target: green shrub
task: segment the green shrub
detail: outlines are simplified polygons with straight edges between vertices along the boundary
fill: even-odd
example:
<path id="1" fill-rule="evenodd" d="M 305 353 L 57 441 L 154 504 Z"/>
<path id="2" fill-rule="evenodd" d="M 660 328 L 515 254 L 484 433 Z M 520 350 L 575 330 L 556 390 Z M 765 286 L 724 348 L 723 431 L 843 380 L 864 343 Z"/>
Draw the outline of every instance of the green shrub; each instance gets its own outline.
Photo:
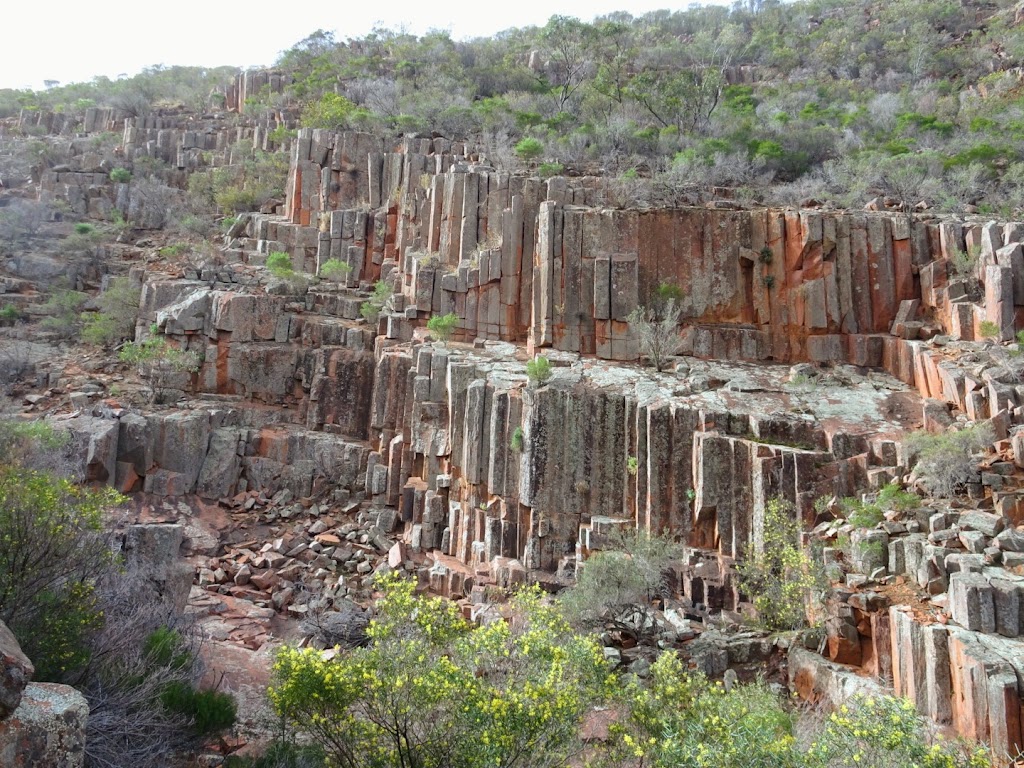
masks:
<path id="1" fill-rule="evenodd" d="M 676 652 L 662 653 L 651 667 L 648 685 L 630 682 L 621 693 L 627 715 L 610 727 L 609 734 L 610 765 L 642 765 L 658 768 L 804 768 L 794 736 L 794 716 L 787 711 L 765 683 L 737 686 L 728 691 L 719 683 L 713 683 L 698 673 L 688 673 Z"/>
<path id="2" fill-rule="evenodd" d="M 437 315 L 433 316 L 428 320 L 427 327 L 433 336 L 443 343 L 447 344 L 457 327 L 460 320 L 459 316 L 455 313 L 448 313 L 444 315 Z"/>
<path id="3" fill-rule="evenodd" d="M 129 338 L 134 335 L 141 294 L 141 286 L 129 277 L 117 277 L 112 280 L 106 290 L 101 293 L 97 300 L 98 312 L 83 315 L 82 339 L 88 343 L 100 346 L 109 346 Z"/>
<path id="4" fill-rule="evenodd" d="M 984 320 L 979 325 L 979 333 L 984 338 L 989 339 L 998 337 L 1000 333 L 1000 328 L 994 321 Z"/>
<path id="5" fill-rule="evenodd" d="M 266 263 L 267 268 L 275 277 L 284 278 L 288 278 L 294 276 L 295 272 L 292 266 L 292 261 L 291 257 L 288 253 L 277 251 L 269 254 Z"/>
<path id="6" fill-rule="evenodd" d="M 553 373 L 552 367 L 550 361 L 545 356 L 536 356 L 526 363 L 526 369 L 527 376 L 530 382 L 536 386 L 542 386 L 552 377 Z"/>
<path id="7" fill-rule="evenodd" d="M 681 301 L 685 294 L 681 287 L 674 283 L 666 281 L 661 281 L 655 290 L 655 296 L 660 302 L 665 303 L 671 300 Z"/>
<path id="8" fill-rule="evenodd" d="M 544 151 L 544 146 L 538 139 L 531 137 L 525 137 L 516 144 L 514 149 L 516 154 L 521 160 L 528 161 L 534 160 L 542 155 Z"/>
<path id="9" fill-rule="evenodd" d="M 385 308 L 389 307 L 393 293 L 390 284 L 384 281 L 377 281 L 369 299 L 360 305 L 360 315 L 370 323 L 376 323 L 381 313 Z"/>
<path id="10" fill-rule="evenodd" d="M 109 177 L 114 183 L 128 183 L 131 179 L 131 172 L 123 167 L 119 167 L 114 169 L 110 172 Z"/>
<path id="11" fill-rule="evenodd" d="M 76 291 L 64 289 L 57 289 L 42 306 L 47 315 L 43 320 L 41 324 L 44 329 L 57 333 L 65 337 L 72 337 L 78 333 L 80 322 L 80 309 L 88 298 L 86 294 Z"/>
<path id="12" fill-rule="evenodd" d="M 81 235 L 87 235 L 92 233 L 95 231 L 95 227 L 91 224 L 84 222 L 79 222 L 74 225 L 74 233 Z"/>
<path id="13" fill-rule="evenodd" d="M 542 602 L 539 587 L 523 589 L 509 606 L 514 622 L 496 621 L 473 627 L 463 619 L 455 603 L 442 598 L 416 596 L 414 583 L 390 575 L 378 577 L 377 587 L 383 594 L 368 630 L 369 644 L 327 659 L 316 649 L 283 648 L 276 657 L 270 698 L 282 720 L 304 731 L 328 756 L 330 764 L 355 768 L 381 766 L 443 766 L 447 768 L 517 767 L 563 765 L 580 750 L 579 731 L 583 716 L 608 692 L 608 670 L 600 646 L 592 639 L 575 634 L 553 607 Z"/>
<path id="14" fill-rule="evenodd" d="M 510 449 L 517 453 L 522 451 L 524 443 L 524 432 L 521 426 L 517 426 L 513 432 L 510 441 Z"/>
<path id="15" fill-rule="evenodd" d="M 83 667 L 89 660 L 90 648 L 86 638 L 102 624 L 102 615 L 95 603 L 94 580 L 114 567 L 114 558 L 103 530 L 103 511 L 123 500 L 112 488 L 94 491 L 74 485 L 70 481 L 14 465 L 0 465 L 0 571 L 0 620 L 8 625 L 35 664 L 37 681 L 58 681 L 73 670 Z"/>
<path id="16" fill-rule="evenodd" d="M 331 258 L 322 264 L 319 271 L 320 276 L 328 280 L 335 282 L 341 282 L 346 280 L 353 269 L 349 264 L 336 258 Z"/>
<path id="17" fill-rule="evenodd" d="M 538 173 L 540 177 L 546 179 L 552 177 L 561 175 L 565 169 L 564 165 L 558 162 L 543 162 L 538 167 Z"/>
<path id="18" fill-rule="evenodd" d="M 824 575 L 820 567 L 800 546 L 800 527 L 795 517 L 796 513 L 791 504 L 783 499 L 775 498 L 766 503 L 761 521 L 755 519 L 754 542 L 747 549 L 737 567 L 740 589 L 751 601 L 757 613 L 759 624 L 770 630 L 790 630 L 806 625 L 809 605 L 818 598 L 816 593 L 825 587 Z"/>
<path id="19" fill-rule="evenodd" d="M 635 477 L 638 473 L 639 465 L 638 458 L 635 456 L 628 456 L 626 462 L 626 468 L 629 475 Z"/>
<path id="20" fill-rule="evenodd" d="M 6 304 L 0 311 L 0 326 L 11 326 L 18 322 L 23 315 L 16 305 L 12 304 Z"/>
<path id="21" fill-rule="evenodd" d="M 607 548 L 592 553 L 586 560 L 574 586 L 559 595 L 562 609 L 572 623 L 582 626 L 597 626 L 624 633 L 634 638 L 646 636 L 655 630 L 655 624 L 649 619 L 654 608 L 653 601 L 665 595 L 666 585 L 664 575 L 673 560 L 681 556 L 682 548 L 667 536 L 651 535 L 644 530 L 614 530 L 607 541 Z"/>
<path id="22" fill-rule="evenodd" d="M 236 718 L 236 704 L 234 698 L 229 694 L 212 690 L 197 690 L 183 681 L 175 681 L 168 684 L 161 694 L 161 702 L 168 711 L 187 717 L 198 734 L 205 736 L 211 735 L 227 729 L 233 726 Z"/>

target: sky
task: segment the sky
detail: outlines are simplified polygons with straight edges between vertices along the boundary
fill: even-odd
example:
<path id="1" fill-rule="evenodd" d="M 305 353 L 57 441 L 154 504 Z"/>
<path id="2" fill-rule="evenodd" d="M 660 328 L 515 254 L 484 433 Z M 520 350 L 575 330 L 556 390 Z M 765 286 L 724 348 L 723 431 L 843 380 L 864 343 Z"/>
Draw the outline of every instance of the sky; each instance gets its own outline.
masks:
<path id="1" fill-rule="evenodd" d="M 420 34 L 432 29 L 447 29 L 455 40 L 490 35 L 509 28 L 544 24 L 551 15 L 566 15 L 586 19 L 623 9 L 636 16 L 662 8 L 681 10 L 692 4 L 687 0 L 525 0 L 483 2 L 411 0 L 318 2 L 314 3 L 209 0 L 133 3 L 110 0 L 50 0 L 41 4 L 8 1 L 10 6 L 2 11 L 3 51 L 0 60 L 0 88 L 43 88 L 47 79 L 62 83 L 87 82 L 97 76 L 133 75 L 149 65 L 232 66 L 244 67 L 270 65 L 280 53 L 319 28 L 335 31 L 337 39 L 362 36 L 378 25 Z M 705 0 L 702 4 L 728 4 L 728 0 Z"/>

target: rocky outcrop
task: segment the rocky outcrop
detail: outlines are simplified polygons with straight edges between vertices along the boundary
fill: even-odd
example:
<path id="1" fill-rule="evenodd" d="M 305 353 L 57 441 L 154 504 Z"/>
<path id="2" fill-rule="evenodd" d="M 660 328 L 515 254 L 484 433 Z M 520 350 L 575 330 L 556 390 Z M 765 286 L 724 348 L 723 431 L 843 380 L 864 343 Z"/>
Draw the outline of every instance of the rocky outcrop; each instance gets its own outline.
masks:
<path id="1" fill-rule="evenodd" d="M 18 708 L 25 688 L 34 673 L 34 667 L 21 650 L 19 643 L 4 623 L 0 621 L 0 722 L 7 717 Z"/>
<path id="2" fill-rule="evenodd" d="M 10 716 L 0 722 L 0 764 L 8 768 L 79 768 L 85 763 L 85 731 L 90 708 L 84 696 L 74 689 L 63 685 L 48 683 L 32 683 L 27 686 L 19 706 Z"/>

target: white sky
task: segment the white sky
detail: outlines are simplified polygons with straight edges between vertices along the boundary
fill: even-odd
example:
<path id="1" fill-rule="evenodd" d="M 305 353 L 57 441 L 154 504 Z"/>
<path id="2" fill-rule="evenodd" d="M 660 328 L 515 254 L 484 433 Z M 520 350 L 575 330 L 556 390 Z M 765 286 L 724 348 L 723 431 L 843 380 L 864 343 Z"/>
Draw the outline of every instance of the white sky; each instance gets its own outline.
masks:
<path id="1" fill-rule="evenodd" d="M 481 3 L 456 0 L 440 3 L 424 0 L 287 2 L 259 0 L 186 0 L 129 2 L 110 0 L 1 0 L 0 88 L 42 88 L 44 79 L 64 83 L 88 81 L 101 74 L 115 79 L 119 74 L 133 74 L 150 65 L 255 66 L 271 64 L 278 54 L 319 28 L 334 30 L 338 39 L 362 36 L 378 24 L 419 34 L 431 29 L 448 29 L 455 39 L 489 35 L 508 28 L 543 24 L 554 13 L 589 19 L 623 9 L 636 16 L 658 8 L 685 9 L 691 0 L 501 0 Z M 702 4 L 727 4 L 728 0 L 705 0 Z"/>

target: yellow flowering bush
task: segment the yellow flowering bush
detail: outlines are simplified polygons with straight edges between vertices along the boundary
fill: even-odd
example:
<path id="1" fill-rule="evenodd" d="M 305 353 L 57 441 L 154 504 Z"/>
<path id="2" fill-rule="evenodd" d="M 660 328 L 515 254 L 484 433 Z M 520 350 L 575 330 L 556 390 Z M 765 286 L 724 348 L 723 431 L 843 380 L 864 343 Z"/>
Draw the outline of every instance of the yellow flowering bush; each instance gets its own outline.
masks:
<path id="1" fill-rule="evenodd" d="M 962 744 L 932 741 L 911 702 L 890 697 L 856 697 L 821 722 L 799 719 L 796 712 L 788 710 L 781 699 L 761 682 L 735 685 L 730 689 L 686 670 L 676 653 L 663 653 L 652 666 L 649 684 L 632 683 L 624 689 L 619 707 L 624 714 L 612 728 L 606 764 L 618 768 L 629 766 L 649 768 L 988 768 L 990 761 L 987 751 Z"/>
<path id="2" fill-rule="evenodd" d="M 415 595 L 413 583 L 389 575 L 378 582 L 383 594 L 376 617 L 368 628 L 369 645 L 330 657 L 312 649 L 285 648 L 279 652 L 274 667 L 275 683 L 270 692 L 272 703 L 285 721 L 308 734 L 328 755 L 332 765 L 354 768 L 405 766 L 421 768 L 474 768 L 485 766 L 560 766 L 578 747 L 577 735 L 583 714 L 604 694 L 611 679 L 600 647 L 591 639 L 574 634 L 554 609 L 542 603 L 538 589 L 524 590 L 512 603 L 514 619 L 473 627 L 462 619 L 454 602 Z"/>
<path id="3" fill-rule="evenodd" d="M 809 604 L 826 585 L 822 568 L 799 544 L 800 529 L 792 505 L 782 499 L 772 499 L 767 503 L 760 533 L 762 546 L 750 547 L 737 567 L 740 590 L 751 599 L 757 612 L 759 623 L 769 630 L 786 630 L 798 628 L 806 624 Z"/>
<path id="4" fill-rule="evenodd" d="M 632 683 L 623 690 L 624 708 L 628 714 L 612 727 L 611 765 L 671 766 L 677 768 L 782 768 L 801 765 L 792 732 L 793 717 L 783 709 L 777 696 L 761 683 L 739 686 L 727 691 L 721 683 L 712 683 L 700 674 L 687 672 L 678 656 L 670 651 L 661 655 L 652 666 L 649 684 Z"/>
<path id="5" fill-rule="evenodd" d="M 807 765 L 813 768 L 929 768 L 986 768 L 992 764 L 987 750 L 962 744 L 930 739 L 911 701 L 891 697 L 858 695 L 827 717 L 822 728 L 808 749 Z"/>

